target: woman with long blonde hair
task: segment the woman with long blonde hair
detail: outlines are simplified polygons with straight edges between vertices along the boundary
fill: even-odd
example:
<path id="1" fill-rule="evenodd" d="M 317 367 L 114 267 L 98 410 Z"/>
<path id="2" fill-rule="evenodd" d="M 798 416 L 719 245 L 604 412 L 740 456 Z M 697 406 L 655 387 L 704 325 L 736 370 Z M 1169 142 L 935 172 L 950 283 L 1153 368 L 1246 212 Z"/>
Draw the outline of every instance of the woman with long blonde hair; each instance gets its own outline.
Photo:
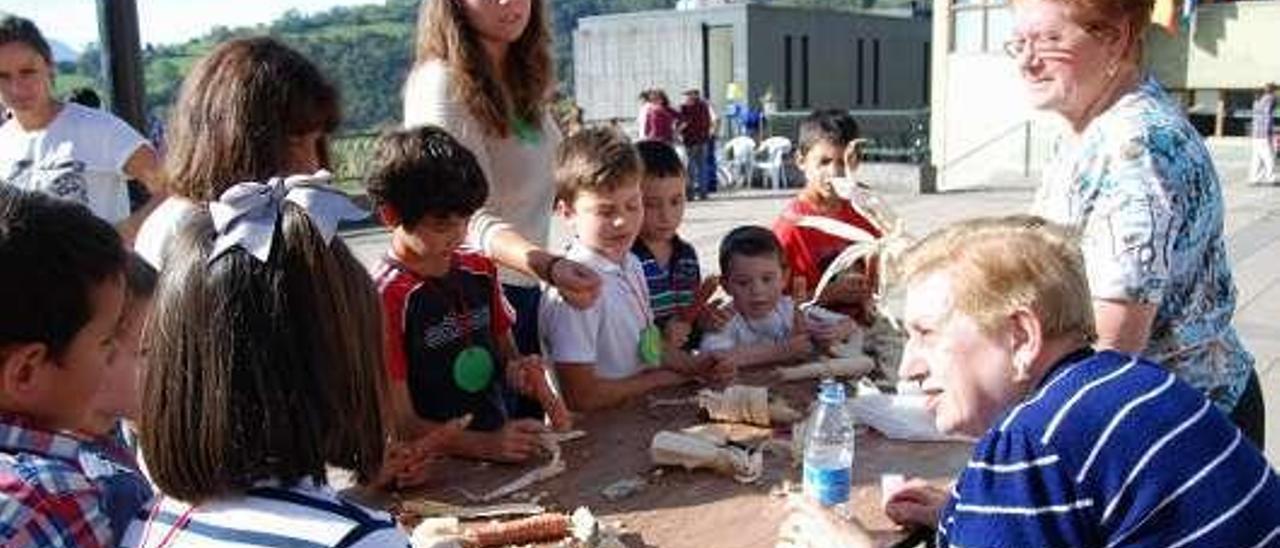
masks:
<path id="1" fill-rule="evenodd" d="M 554 87 L 549 28 L 545 19 L 545 3 L 539 0 L 424 0 L 419 16 L 416 60 L 405 87 L 405 126 L 440 125 L 474 154 L 491 188 L 487 202 L 473 217 L 468 228 L 468 241 L 498 263 L 505 293 L 517 311 L 516 339 L 522 353 L 538 353 L 536 322 L 540 280 L 554 285 L 574 306 L 589 307 L 598 295 L 600 280 L 589 268 L 546 251 L 554 193 L 552 162 L 561 135 L 548 111 Z"/>

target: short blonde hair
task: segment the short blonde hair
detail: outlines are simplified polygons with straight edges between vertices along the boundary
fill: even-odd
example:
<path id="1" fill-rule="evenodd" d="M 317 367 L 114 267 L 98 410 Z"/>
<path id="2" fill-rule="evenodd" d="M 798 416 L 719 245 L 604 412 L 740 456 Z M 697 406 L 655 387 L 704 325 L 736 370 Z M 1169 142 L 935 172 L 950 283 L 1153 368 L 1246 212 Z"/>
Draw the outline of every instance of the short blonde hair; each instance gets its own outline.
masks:
<path id="1" fill-rule="evenodd" d="M 954 309 L 973 318 L 985 332 L 994 332 L 1004 319 L 1016 309 L 1025 307 L 1033 311 L 1043 326 L 1045 338 L 1077 337 L 1090 342 L 1097 338 L 1090 292 L 1077 237 L 1073 231 L 1035 216 L 1014 215 L 1002 217 L 985 217 L 964 221 L 936 231 L 908 250 L 900 267 L 902 278 L 908 286 L 926 275 L 942 272 L 949 274 Z"/>

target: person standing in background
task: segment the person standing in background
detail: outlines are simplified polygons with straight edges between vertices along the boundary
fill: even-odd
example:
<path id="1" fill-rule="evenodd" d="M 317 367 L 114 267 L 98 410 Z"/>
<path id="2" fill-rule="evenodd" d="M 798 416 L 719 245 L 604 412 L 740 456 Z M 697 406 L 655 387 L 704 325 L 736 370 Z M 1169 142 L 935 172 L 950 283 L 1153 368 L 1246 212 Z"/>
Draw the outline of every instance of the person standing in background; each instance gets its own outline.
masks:
<path id="1" fill-rule="evenodd" d="M 712 124 L 712 114 L 709 106 L 700 96 L 698 89 L 689 89 L 684 92 L 684 102 L 680 105 L 681 139 L 686 149 L 687 161 L 686 173 L 689 183 L 689 195 L 695 199 L 706 199 L 710 191 L 710 181 L 708 175 L 708 156 L 711 152 Z"/>
<path id="2" fill-rule="evenodd" d="M 1223 191 L 1212 158 L 1202 138 L 1180 108 L 1142 66 L 1145 31 L 1150 22 L 1153 1 L 1013 0 L 1014 34 L 1004 48 L 1017 64 L 1033 107 L 1059 114 L 1071 128 L 1057 141 L 1031 212 L 1079 231 L 1096 318 L 1098 348 L 1144 355 L 1173 371 L 1181 379 L 1200 390 L 1259 447 L 1264 446 L 1264 404 L 1253 357 L 1243 345 L 1233 325 L 1236 291 L 1225 240 Z"/>
<path id="3" fill-rule="evenodd" d="M 1275 93 L 1277 88 L 1276 83 L 1268 83 L 1263 87 L 1252 108 L 1252 125 L 1253 157 L 1251 163 L 1251 182 L 1258 184 L 1269 184 L 1277 182 L 1275 167 L 1276 147 L 1273 139 L 1274 125 L 1274 115 L 1276 99 Z"/>
<path id="4" fill-rule="evenodd" d="M 467 231 L 467 243 L 497 263 L 506 298 L 516 310 L 515 338 L 519 351 L 528 354 L 540 353 L 537 321 L 542 281 L 554 286 L 570 305 L 583 308 L 593 305 L 599 293 L 601 280 L 590 268 L 547 250 L 554 197 L 553 160 L 562 136 L 548 110 L 554 87 L 551 41 L 543 0 L 456 0 L 423 2 L 419 13 L 416 61 L 406 82 L 404 98 L 404 126 L 409 127 L 432 124 L 442 127 L 473 154 L 491 188 L 487 201 L 473 216 Z"/>
<path id="5" fill-rule="evenodd" d="M 97 216 L 114 225 L 127 244 L 131 244 L 143 221 L 166 195 L 156 153 L 144 137 L 122 120 L 105 111 L 59 100 L 53 96 L 54 65 L 50 46 L 34 23 L 18 16 L 5 16 L 0 21 L 0 102 L 13 112 L 12 118 L 0 125 L 0 183 L 38 191 L 85 205 Z M 146 186 L 151 198 L 135 211 L 131 211 L 126 182 L 130 178 L 137 179 Z"/>

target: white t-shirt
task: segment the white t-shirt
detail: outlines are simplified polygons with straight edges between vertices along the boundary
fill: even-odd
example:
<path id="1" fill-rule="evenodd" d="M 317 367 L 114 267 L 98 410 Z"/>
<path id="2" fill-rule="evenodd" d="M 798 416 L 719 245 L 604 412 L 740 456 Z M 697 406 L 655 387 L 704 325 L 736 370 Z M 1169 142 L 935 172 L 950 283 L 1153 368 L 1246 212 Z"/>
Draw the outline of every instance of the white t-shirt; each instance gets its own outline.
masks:
<path id="1" fill-rule="evenodd" d="M 180 225 L 190 214 L 196 210 L 196 204 L 184 198 L 171 196 L 161 202 L 143 222 L 135 239 L 134 250 L 156 270 L 161 270 L 163 266 L 163 256 L 164 248 L 176 233 Z"/>
<path id="2" fill-rule="evenodd" d="M 331 488 L 306 480 L 291 488 L 265 487 L 251 489 L 246 495 L 216 499 L 193 508 L 189 504 L 167 497 L 159 498 L 158 507 L 132 521 L 120 544 L 127 548 L 153 548 L 161 545 L 168 536 L 171 546 L 234 547 L 250 546 L 388 547 L 409 548 L 408 539 L 396 526 L 387 513 L 367 508 L 339 497 Z M 179 522 L 183 525 L 175 529 L 174 524 Z"/>
<path id="3" fill-rule="evenodd" d="M 538 246 L 545 247 L 548 242 L 555 191 L 553 176 L 554 153 L 561 140 L 561 133 L 549 116 L 544 116 L 538 138 L 525 141 L 513 133 L 505 138 L 489 135 L 479 121 L 472 116 L 466 104 L 454 96 L 450 88 L 448 66 L 438 61 L 427 61 L 412 69 L 405 86 L 404 119 L 406 127 L 434 124 L 445 129 L 474 155 L 489 184 L 488 201 L 472 217 L 468 231 L 468 242 L 492 258 L 494 254 L 491 246 L 493 234 L 501 230 L 513 230 Z M 499 277 L 502 283 L 536 288 L 538 280 L 499 265 Z"/>
<path id="4" fill-rule="evenodd" d="M 703 351 L 722 351 L 737 347 L 763 343 L 783 343 L 790 337 L 793 328 L 794 316 L 794 303 L 790 297 L 782 296 L 768 316 L 757 319 L 749 319 L 737 312 L 721 331 L 705 333 L 699 348 Z"/>
<path id="5" fill-rule="evenodd" d="M 124 167 L 130 157 L 142 146 L 149 146 L 145 138 L 126 123 L 107 112 L 67 102 L 45 128 L 29 131 L 22 129 L 15 118 L 0 126 L 0 181 L 25 189 L 39 191 L 86 205 L 95 215 L 113 224 L 120 222 L 129 216 L 130 211 Z"/>
<path id="6" fill-rule="evenodd" d="M 543 293 L 538 323 L 541 337 L 550 359 L 555 362 L 594 364 L 596 377 L 607 379 L 621 379 L 630 377 L 640 372 L 639 345 L 641 331 L 652 322 L 648 291 L 641 262 L 629 252 L 622 265 L 615 263 L 575 241 L 565 256 L 595 270 L 602 279 L 600 296 L 591 307 L 581 311 L 566 302 L 554 286 Z"/>

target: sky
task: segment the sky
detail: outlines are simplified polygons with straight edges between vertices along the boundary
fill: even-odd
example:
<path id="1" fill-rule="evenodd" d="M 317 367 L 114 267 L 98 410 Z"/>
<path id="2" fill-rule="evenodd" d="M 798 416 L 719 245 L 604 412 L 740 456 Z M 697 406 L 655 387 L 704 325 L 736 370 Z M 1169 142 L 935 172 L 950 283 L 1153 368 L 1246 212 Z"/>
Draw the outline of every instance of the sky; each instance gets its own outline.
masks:
<path id="1" fill-rule="evenodd" d="M 201 35 L 216 25 L 234 27 L 269 22 L 290 9 L 295 9 L 304 14 L 319 12 L 341 5 L 381 4 L 383 0 L 136 0 L 139 18 L 141 43 L 163 44 L 180 43 Z M 98 41 L 97 0 L 0 0 L 0 10 L 25 17 L 35 21 L 47 38 L 55 39 L 81 51 L 86 44 Z"/>

